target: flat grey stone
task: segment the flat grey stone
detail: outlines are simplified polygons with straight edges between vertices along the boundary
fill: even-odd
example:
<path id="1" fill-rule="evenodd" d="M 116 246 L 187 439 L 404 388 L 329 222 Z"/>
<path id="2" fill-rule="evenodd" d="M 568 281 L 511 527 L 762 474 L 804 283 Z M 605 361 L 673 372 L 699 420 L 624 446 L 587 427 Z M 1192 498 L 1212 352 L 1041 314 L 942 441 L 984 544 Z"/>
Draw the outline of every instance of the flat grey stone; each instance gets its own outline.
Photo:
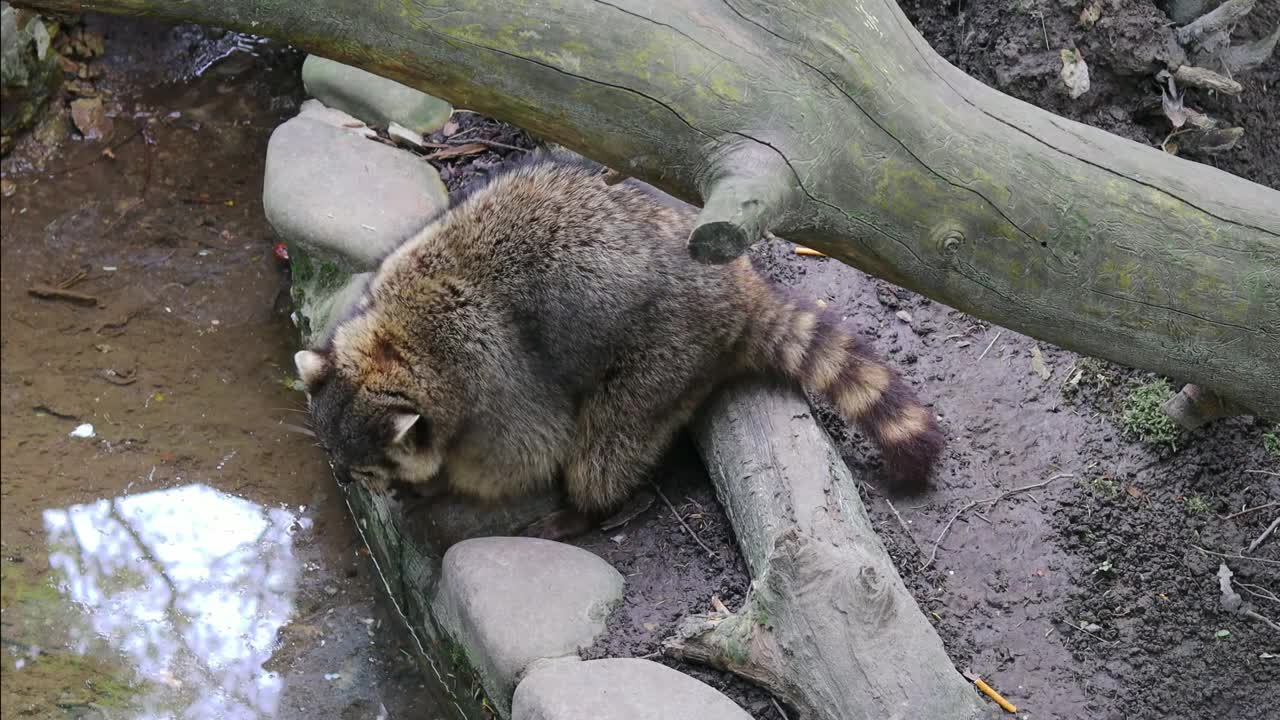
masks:
<path id="1" fill-rule="evenodd" d="M 750 716 L 728 697 L 700 681 L 660 664 L 640 659 L 604 659 L 575 663 L 551 663 L 537 667 L 519 685 L 513 698 L 511 720 L 750 720 Z"/>
<path id="2" fill-rule="evenodd" d="M 337 259 L 351 271 L 372 270 L 382 257 L 422 228 L 427 221 L 448 205 L 448 192 L 434 169 L 413 154 L 373 141 L 309 117 L 299 115 L 275 129 L 268 144 L 263 195 L 265 215 L 276 232 L 288 242 L 302 243 L 322 257 Z"/>
<path id="3" fill-rule="evenodd" d="M 385 128 L 393 121 L 419 134 L 429 134 L 441 128 L 452 113 L 452 107 L 445 101 L 394 81 L 357 68 L 312 55 L 307 57 L 302 67 L 302 79 L 307 93 L 327 105 L 345 111 L 369 124 Z"/>
<path id="4" fill-rule="evenodd" d="M 508 715 L 510 699 L 523 672 L 539 659 L 571 658 L 576 665 L 578 649 L 588 647 L 603 633 L 608 612 L 622 599 L 623 577 L 603 559 L 574 546 L 535 538 L 492 537 L 466 540 L 451 547 L 444 555 L 440 586 L 433 602 L 433 616 L 463 650 L 472 667 L 478 672 L 489 697 L 503 716 Z"/>

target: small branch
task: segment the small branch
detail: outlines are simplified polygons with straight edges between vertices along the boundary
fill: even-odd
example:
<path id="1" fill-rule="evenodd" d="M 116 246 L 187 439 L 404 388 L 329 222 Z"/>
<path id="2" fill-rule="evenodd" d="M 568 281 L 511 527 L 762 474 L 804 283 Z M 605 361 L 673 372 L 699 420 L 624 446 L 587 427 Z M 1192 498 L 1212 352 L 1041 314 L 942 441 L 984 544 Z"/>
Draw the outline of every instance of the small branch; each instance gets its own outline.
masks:
<path id="1" fill-rule="evenodd" d="M 1280 502 L 1272 502 L 1242 510 L 1223 517 L 1224 520 L 1230 520 L 1241 516 L 1247 514 L 1279 505 L 1280 505 Z M 1245 471 L 1248 472 L 1261 472 L 1259 471 Z"/>
<path id="2" fill-rule="evenodd" d="M 988 353 L 1002 334 L 1004 330 L 999 330 L 988 345 L 975 361 L 975 364 L 983 359 Z"/>
<path id="3" fill-rule="evenodd" d="M 1243 86 L 1239 83 L 1214 71 L 1195 66 L 1183 65 L 1176 70 L 1173 76 L 1179 87 L 1194 87 L 1211 90 L 1234 96 L 1242 92 Z"/>
<path id="4" fill-rule="evenodd" d="M 1177 35 L 1178 42 L 1185 47 L 1198 44 L 1203 39 L 1212 35 L 1221 30 L 1228 29 L 1253 10 L 1256 0 L 1226 0 L 1222 5 L 1178 30 Z"/>
<path id="5" fill-rule="evenodd" d="M 736 145 L 710 161 L 712 169 L 703 183 L 704 206 L 688 239 L 688 247 L 691 257 L 698 262 L 713 264 L 727 263 L 740 256 L 753 244 L 763 239 L 799 201 L 799 190 L 792 170 L 774 150 L 753 143 L 749 145 Z"/>
<path id="6" fill-rule="evenodd" d="M 1211 421 L 1224 417 L 1245 414 L 1244 410 L 1224 399 L 1218 394 L 1193 384 L 1187 384 L 1176 394 L 1167 400 L 1162 406 L 1162 410 L 1182 428 L 1189 431 L 1194 430 Z"/>
<path id="7" fill-rule="evenodd" d="M 1247 555 L 1223 553 L 1207 549 L 1194 544 L 1190 546 L 1200 551 L 1207 554 L 1223 558 L 1243 560 L 1257 562 L 1265 565 L 1280 566 L 1280 561 L 1266 559 L 1253 557 Z"/>
<path id="8" fill-rule="evenodd" d="M 1244 616 L 1262 623 L 1268 626 L 1273 630 L 1280 631 L 1280 625 L 1253 610 L 1245 610 L 1240 613 Z"/>
<path id="9" fill-rule="evenodd" d="M 97 297 L 75 291 L 44 285 L 38 285 L 28 289 L 28 294 L 34 297 L 47 300 L 54 300 L 70 302 L 74 304 L 90 307 L 96 307 L 99 302 Z"/>
<path id="10" fill-rule="evenodd" d="M 1102 637 L 1080 626 L 1074 624 L 1064 619 L 1060 621 L 1082 633 L 1087 635 L 1104 643 L 1113 644 L 1116 642 Z"/>
<path id="11" fill-rule="evenodd" d="M 917 553 L 922 552 L 915 540 L 913 535 L 899 512 L 889 498 L 885 498 L 885 502 L 893 514 L 904 533 L 911 542 Z"/>
<path id="12" fill-rule="evenodd" d="M 718 554 L 707 545 L 687 523 L 659 486 L 651 481 L 654 490 L 658 496 L 671 511 L 681 525 L 698 544 L 701 547 L 711 556 L 718 557 Z"/>
<path id="13" fill-rule="evenodd" d="M 1042 482 L 1024 486 L 1010 490 L 998 496 L 981 500 L 972 501 L 955 512 L 944 526 L 935 540 L 930 555 L 920 569 L 926 569 L 935 561 L 940 544 L 956 520 L 964 513 L 979 505 L 986 504 L 993 504 L 1016 494 L 1042 488 L 1059 479 L 1075 477 L 1073 473 L 1061 473 Z"/>
<path id="14" fill-rule="evenodd" d="M 1251 553 L 1255 550 L 1280 526 L 1280 514 L 1272 522 L 1248 547 L 1243 553 L 1247 554 Z"/>

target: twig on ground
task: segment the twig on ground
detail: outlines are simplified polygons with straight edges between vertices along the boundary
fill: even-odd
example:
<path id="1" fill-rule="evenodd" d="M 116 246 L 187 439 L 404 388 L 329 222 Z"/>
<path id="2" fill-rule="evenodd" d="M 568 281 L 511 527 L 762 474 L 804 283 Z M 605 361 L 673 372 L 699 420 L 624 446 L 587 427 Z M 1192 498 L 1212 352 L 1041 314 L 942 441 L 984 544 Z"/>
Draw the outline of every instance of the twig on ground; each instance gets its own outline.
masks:
<path id="1" fill-rule="evenodd" d="M 1016 494 L 1042 488 L 1059 479 L 1074 477 L 1074 473 L 1059 473 L 1044 481 L 1012 489 L 994 497 L 970 502 L 955 512 L 944 526 L 934 542 L 929 557 L 920 569 L 928 568 L 935 560 L 941 543 L 956 520 L 964 513 L 973 508 L 983 504 L 993 504 Z"/>
<path id="2" fill-rule="evenodd" d="M 979 362 L 983 359 L 1003 333 L 1003 330 L 999 330 L 995 336 L 974 363 Z"/>
<path id="3" fill-rule="evenodd" d="M 718 554 L 708 546 L 686 522 L 679 512 L 656 483 L 652 481 L 649 481 L 658 496 L 671 511 L 681 525 L 689 534 L 709 555 L 718 557 Z"/>
<path id="4" fill-rule="evenodd" d="M 1080 626 L 1074 624 L 1064 619 L 1060 621 L 1080 632 L 1085 634 L 1107 644 L 1113 644 L 1116 642 L 1102 637 Z"/>
<path id="5" fill-rule="evenodd" d="M 788 716 L 780 704 L 772 695 L 770 699 L 775 709 L 779 715 L 783 720 L 789 720 Z"/>
<path id="6" fill-rule="evenodd" d="M 921 551 L 913 536 L 904 520 L 892 502 L 886 497 L 885 502 L 895 517 L 899 525 L 910 541 L 918 554 Z"/>
<path id="7" fill-rule="evenodd" d="M 1280 477 L 1280 472 L 1269 471 L 1265 470 L 1245 470 L 1246 473 L 1253 474 L 1262 474 L 1272 476 Z"/>
<path id="8" fill-rule="evenodd" d="M 1266 600 L 1273 603 L 1280 604 L 1280 597 L 1273 592 L 1264 587 L 1245 582 L 1235 581 L 1234 586 L 1253 596 Z"/>
<path id="9" fill-rule="evenodd" d="M 67 301 L 79 305 L 93 307 L 99 304 L 98 297 L 61 288 L 44 285 L 37 285 L 28 289 L 28 293 L 34 297 L 47 300 Z"/>
<path id="10" fill-rule="evenodd" d="M 1191 544 L 1192 547 L 1206 554 L 1229 559 L 1234 559 L 1251 561 L 1261 563 L 1267 565 L 1280 566 L 1280 561 L 1271 560 L 1262 558 L 1252 557 L 1247 555 L 1223 553 L 1207 549 L 1197 545 Z"/>
<path id="11" fill-rule="evenodd" d="M 1262 623 L 1277 631 L 1280 631 L 1280 625 L 1266 617 L 1252 610 L 1245 610 L 1240 613 L 1244 616 Z"/>
<path id="12" fill-rule="evenodd" d="M 1242 510 L 1223 517 L 1224 520 L 1228 520 L 1260 510 L 1280 505 L 1280 502 L 1272 502 Z"/>
<path id="13" fill-rule="evenodd" d="M 1280 515 L 1277 516 L 1270 525 L 1252 542 L 1244 552 L 1246 554 L 1252 553 L 1259 546 L 1280 526 Z"/>
<path id="14" fill-rule="evenodd" d="M 713 595 L 711 599 L 711 604 L 716 612 L 726 615 L 730 615 L 731 613 L 718 596 Z"/>
<path id="15" fill-rule="evenodd" d="M 522 152 L 528 152 L 528 149 L 509 144 L 496 141 L 479 138 L 473 138 L 468 141 L 493 147 L 512 150 Z"/>
<path id="16" fill-rule="evenodd" d="M 120 141 L 110 145 L 104 150 L 97 154 L 92 160 L 82 163 L 53 170 L 45 173 L 46 178 L 51 178 L 84 169 L 95 164 L 103 159 L 114 155 L 114 151 L 141 135 L 146 126 L 145 123 L 136 128 Z"/>
<path id="17" fill-rule="evenodd" d="M 88 277 L 88 274 L 85 270 L 81 269 L 57 283 L 56 287 L 65 290 L 70 289 Z"/>

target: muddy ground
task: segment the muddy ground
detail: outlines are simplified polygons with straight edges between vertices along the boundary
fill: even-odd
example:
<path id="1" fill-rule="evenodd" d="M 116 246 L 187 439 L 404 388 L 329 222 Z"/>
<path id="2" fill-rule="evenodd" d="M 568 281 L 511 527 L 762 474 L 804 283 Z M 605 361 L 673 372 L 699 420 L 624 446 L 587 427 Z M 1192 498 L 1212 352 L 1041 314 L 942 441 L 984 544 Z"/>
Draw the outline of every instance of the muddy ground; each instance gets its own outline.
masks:
<path id="1" fill-rule="evenodd" d="M 109 21 L 101 84 L 119 112 L 105 142 L 72 141 L 40 167 L 41 146 L 20 147 L 3 169 L 16 191 L 3 204 L 2 354 L 5 708 L 34 708 L 34 717 L 87 716 L 96 710 L 65 688 L 85 674 L 116 671 L 81 663 L 68 675 L 10 674 L 16 660 L 33 657 L 31 631 L 10 609 L 48 603 L 49 527 L 42 510 L 198 482 L 301 518 L 292 550 L 302 564 L 279 650 L 261 665 L 283 677 L 282 715 L 328 710 L 346 717 L 418 717 L 434 703 L 391 612 L 376 602 L 376 585 L 318 450 L 283 427 L 302 400 L 284 386 L 294 336 L 283 302 L 287 278 L 275 262 L 259 199 L 267 134 L 300 102 L 295 55 L 282 51 L 251 61 L 225 60 L 193 78 L 210 53 L 208 40 L 125 21 Z M 800 258 L 783 244 L 757 248 L 756 259 L 772 276 L 832 303 L 903 372 L 940 414 L 951 441 L 935 494 L 891 508 L 874 484 L 879 465 L 868 445 L 821 413 L 853 470 L 866 478 L 864 499 L 899 568 L 959 666 L 981 674 L 1032 718 L 1198 718 L 1216 715 L 1263 717 L 1280 702 L 1280 632 L 1222 609 L 1216 573 L 1224 560 L 1242 597 L 1262 616 L 1280 617 L 1280 540 L 1274 537 L 1246 556 L 1243 551 L 1278 514 L 1280 458 L 1274 424 L 1235 418 L 1191 434 L 1164 436 L 1172 447 L 1138 439 L 1145 419 L 1129 399 L 1137 387 L 1153 387 L 1147 374 L 1092 361 L 985 323 L 826 259 Z M 1142 142 L 1158 144 L 1169 129 L 1141 109 L 1159 92 L 1150 80 L 1105 60 L 1135 38 L 1133 33 L 1079 29 L 1079 8 L 1061 3 L 969 0 L 959 3 L 903 3 L 914 23 L 951 62 L 1007 93 Z M 654 657 L 682 615 L 708 609 L 714 596 L 736 609 L 748 584 L 723 514 L 686 443 L 656 478 L 666 497 L 713 554 L 700 547 L 661 499 L 626 525 L 579 539 L 627 576 L 628 598 L 592 655 Z M 1239 101 L 1189 94 L 1188 101 L 1247 129 L 1238 149 L 1201 160 L 1277 188 L 1275 63 L 1251 76 Z M 1046 34 L 1052 51 L 1072 40 L 1090 62 L 1094 93 L 1074 102 L 1056 90 L 1057 71 L 1042 53 Z M 463 189 L 514 151 L 494 149 L 438 164 L 451 191 Z M 720 673 L 679 666 L 725 691 L 758 718 L 779 717 L 766 695 Z M 27 289 L 69 278 L 85 267 L 88 275 L 71 288 L 101 301 L 90 307 L 32 298 Z M 526 148 L 519 131 L 464 113 L 453 131 Z M 1152 21 L 1146 1 L 1122 0 L 1104 5 Z M 1047 486 L 967 509 L 971 502 L 1047 480 Z M 1270 6 L 1244 32 L 1258 35 L 1280 20 Z M 80 422 L 94 422 L 98 438 L 78 441 L 66 434 Z M 46 666 L 63 656 L 42 638 Z M 352 675 L 361 657 L 378 671 Z M 157 78 L 156 52 L 171 70 Z M 1044 368 L 1032 368 L 1037 346 Z"/>
<path id="2" fill-rule="evenodd" d="M 1060 115 L 1148 145 L 1159 146 L 1173 129 L 1161 110 L 1161 91 L 1154 74 L 1179 51 L 1169 45 L 1170 18 L 1163 12 L 1164 0 L 942 0 L 899 0 L 904 12 L 932 46 L 952 64 L 991 87 Z M 1184 88 L 1186 105 L 1220 120 L 1224 127 L 1244 127 L 1245 134 L 1235 149 L 1221 154 L 1190 153 L 1189 157 L 1273 188 L 1280 188 L 1280 123 L 1276 123 L 1277 89 L 1280 84 L 1280 62 L 1273 56 L 1269 62 L 1236 78 L 1246 89 L 1236 98 L 1195 88 Z M 1080 52 L 1089 66 L 1090 90 L 1073 101 L 1057 77 L 1062 67 L 1060 49 L 1073 48 Z M 1262 37 L 1280 25 L 1280 3 L 1257 2 L 1255 10 L 1240 23 L 1232 37 L 1238 43 Z M 1091 28 L 1084 25 L 1081 12 L 1090 4 L 1099 7 L 1099 16 Z"/>
<path id="3" fill-rule="evenodd" d="M 62 106 L 4 162 L 5 197 L 0 208 L 0 359 L 0 556 L 3 562 L 3 715 L 7 718 L 119 718 L 144 707 L 155 714 L 198 718 L 445 717 L 443 701 L 428 684 L 393 608 L 383 606 L 381 588 L 318 450 L 283 423 L 297 423 L 304 398 L 286 387 L 295 339 L 287 315 L 287 273 L 271 254 L 273 239 L 262 215 L 261 186 L 267 136 L 295 111 L 301 99 L 297 53 L 256 45 L 250 58 L 232 50 L 235 38 L 130 21 L 90 18 L 89 28 L 105 36 L 106 55 L 89 63 L 95 79 L 80 89 L 105 99 L 109 127 L 102 141 L 78 140 Z M 61 285 L 86 298 L 83 303 L 32 297 L 30 289 Z M 89 517 L 94 530 L 70 534 L 67 521 Z M 94 438 L 68 437 L 74 427 L 92 423 Z"/>

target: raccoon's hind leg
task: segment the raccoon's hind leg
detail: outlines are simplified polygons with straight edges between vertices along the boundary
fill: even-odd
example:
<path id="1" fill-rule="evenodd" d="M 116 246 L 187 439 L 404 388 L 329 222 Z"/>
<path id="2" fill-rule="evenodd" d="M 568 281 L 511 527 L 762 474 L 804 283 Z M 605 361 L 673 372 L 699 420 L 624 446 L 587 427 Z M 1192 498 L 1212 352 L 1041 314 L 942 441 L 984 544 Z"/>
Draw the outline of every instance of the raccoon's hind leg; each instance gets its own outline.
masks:
<path id="1" fill-rule="evenodd" d="M 621 506 L 637 488 L 648 480 L 678 432 L 687 422 L 714 385 L 711 378 L 698 378 L 694 368 L 699 366 L 689 355 L 681 357 L 679 348 L 664 348 L 655 352 L 629 357 L 623 367 L 618 367 L 605 383 L 586 399 L 579 413 L 575 442 L 565 467 L 564 478 L 567 495 L 575 508 L 601 519 Z"/>

